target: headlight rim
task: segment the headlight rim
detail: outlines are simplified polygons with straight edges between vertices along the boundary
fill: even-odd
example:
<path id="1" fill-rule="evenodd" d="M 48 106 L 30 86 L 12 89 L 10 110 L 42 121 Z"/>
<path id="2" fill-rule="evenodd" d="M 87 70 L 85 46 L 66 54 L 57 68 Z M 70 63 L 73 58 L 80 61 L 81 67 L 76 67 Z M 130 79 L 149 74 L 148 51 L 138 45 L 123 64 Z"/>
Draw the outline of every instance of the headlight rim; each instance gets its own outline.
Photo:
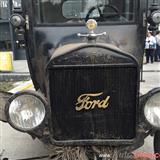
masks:
<path id="1" fill-rule="evenodd" d="M 144 120 L 147 125 L 148 126 L 152 129 L 156 130 L 160 130 L 160 127 L 157 127 L 151 124 L 147 119 L 145 115 L 145 110 L 144 112 L 147 103 L 149 99 L 150 101 L 151 97 L 158 93 L 160 93 L 160 87 L 157 88 L 155 88 L 150 91 L 145 95 L 143 109 L 143 114 Z"/>
<path id="2" fill-rule="evenodd" d="M 43 95 L 39 93 L 34 91 L 29 90 L 27 91 L 21 91 L 14 94 L 10 97 L 6 104 L 5 109 L 5 113 L 7 118 L 7 122 L 15 129 L 21 132 L 28 133 L 35 132 L 36 130 L 40 130 L 44 126 L 48 119 L 48 118 L 47 114 L 49 113 L 48 110 L 48 104 Z M 10 105 L 14 99 L 22 95 L 30 95 L 34 96 L 40 100 L 43 104 L 45 109 L 45 115 L 43 121 L 37 126 L 31 129 L 23 129 L 15 125 L 14 124 L 10 118 L 9 111 Z"/>

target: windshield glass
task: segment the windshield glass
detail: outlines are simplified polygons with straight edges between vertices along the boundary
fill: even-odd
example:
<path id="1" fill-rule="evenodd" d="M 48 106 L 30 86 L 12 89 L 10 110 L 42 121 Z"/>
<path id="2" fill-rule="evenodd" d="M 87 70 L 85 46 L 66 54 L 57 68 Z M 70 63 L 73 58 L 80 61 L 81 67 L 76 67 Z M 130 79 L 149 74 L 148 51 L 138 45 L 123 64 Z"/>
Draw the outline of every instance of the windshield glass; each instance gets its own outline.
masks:
<path id="1" fill-rule="evenodd" d="M 36 3 L 36 12 L 37 22 L 40 23 L 83 23 L 87 21 L 88 19 L 92 18 L 98 21 L 99 22 L 116 22 L 123 23 L 134 22 L 135 18 L 135 13 L 134 8 L 135 10 L 134 0 L 37 0 Z"/>

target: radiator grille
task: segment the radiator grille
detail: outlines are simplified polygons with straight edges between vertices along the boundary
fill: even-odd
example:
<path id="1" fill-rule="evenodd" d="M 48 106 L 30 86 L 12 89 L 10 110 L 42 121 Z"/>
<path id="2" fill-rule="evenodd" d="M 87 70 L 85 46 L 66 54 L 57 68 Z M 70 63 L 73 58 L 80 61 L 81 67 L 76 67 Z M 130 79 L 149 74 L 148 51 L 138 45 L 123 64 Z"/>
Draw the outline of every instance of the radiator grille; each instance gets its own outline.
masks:
<path id="1" fill-rule="evenodd" d="M 102 67 L 98 67 L 94 66 L 95 67 L 78 68 L 80 67 L 69 67 L 65 68 L 57 67 L 49 70 L 50 78 L 50 95 L 52 116 L 53 134 L 53 138 L 58 141 L 61 140 L 83 140 L 102 139 L 106 140 L 113 139 L 117 140 L 126 139 L 132 139 L 135 137 L 136 125 L 136 106 L 137 84 L 137 68 L 130 66 L 116 66 L 110 67 L 106 66 Z M 97 108 L 90 110 L 84 110 L 77 112 L 75 108 L 76 106 L 77 99 L 80 95 L 90 93 L 99 93 L 103 91 L 103 95 L 100 98 L 104 99 L 106 96 L 110 96 L 109 106 L 105 109 L 101 109 Z"/>

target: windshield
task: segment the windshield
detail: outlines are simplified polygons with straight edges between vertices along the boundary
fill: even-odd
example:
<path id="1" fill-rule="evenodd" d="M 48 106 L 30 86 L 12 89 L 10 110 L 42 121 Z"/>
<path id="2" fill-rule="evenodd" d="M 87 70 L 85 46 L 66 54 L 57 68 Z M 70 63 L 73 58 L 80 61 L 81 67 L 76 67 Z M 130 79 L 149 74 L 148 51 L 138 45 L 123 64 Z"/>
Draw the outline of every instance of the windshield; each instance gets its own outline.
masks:
<path id="1" fill-rule="evenodd" d="M 135 18 L 135 9 L 134 0 L 37 0 L 36 3 L 36 12 L 37 22 L 40 23 L 83 23 L 87 21 L 88 19 L 92 18 L 98 21 L 99 22 L 116 22 L 123 23 L 134 22 Z"/>

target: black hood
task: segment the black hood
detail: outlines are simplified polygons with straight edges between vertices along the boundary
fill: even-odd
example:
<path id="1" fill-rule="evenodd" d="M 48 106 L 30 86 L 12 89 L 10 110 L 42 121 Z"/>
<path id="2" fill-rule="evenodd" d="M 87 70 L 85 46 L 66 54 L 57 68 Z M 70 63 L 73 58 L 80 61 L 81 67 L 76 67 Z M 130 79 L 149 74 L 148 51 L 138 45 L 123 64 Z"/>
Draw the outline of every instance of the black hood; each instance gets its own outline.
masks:
<path id="1" fill-rule="evenodd" d="M 134 60 L 135 64 L 139 63 L 138 62 L 134 56 L 128 53 L 126 53 L 117 47 L 113 45 L 109 44 L 99 43 L 79 43 L 75 44 L 70 44 L 62 46 L 55 50 L 48 64 L 48 67 L 51 67 L 55 65 L 100 65 L 108 65 L 112 64 L 116 65 L 122 63 L 133 63 Z"/>

